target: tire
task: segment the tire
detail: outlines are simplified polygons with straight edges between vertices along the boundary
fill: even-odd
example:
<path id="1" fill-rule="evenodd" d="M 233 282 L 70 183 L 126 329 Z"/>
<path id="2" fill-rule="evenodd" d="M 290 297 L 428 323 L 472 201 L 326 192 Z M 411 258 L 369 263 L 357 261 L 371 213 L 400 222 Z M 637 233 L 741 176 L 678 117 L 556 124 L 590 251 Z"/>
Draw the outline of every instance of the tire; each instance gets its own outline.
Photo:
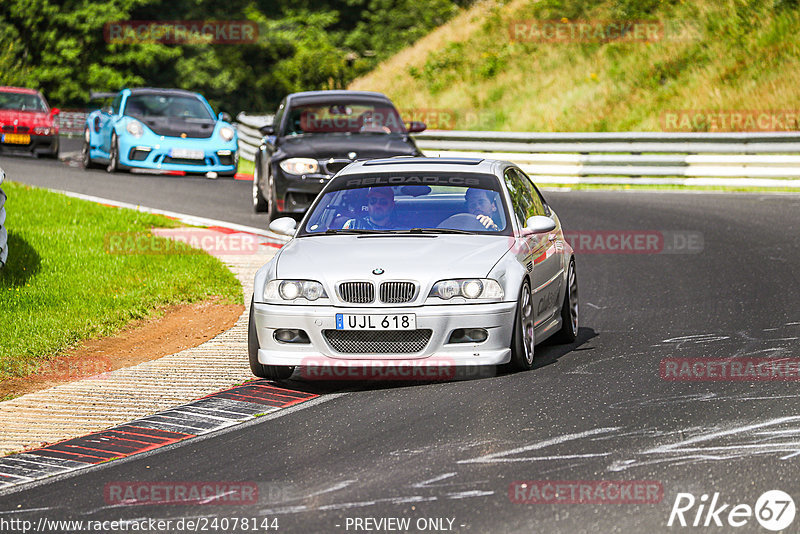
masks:
<path id="1" fill-rule="evenodd" d="M 255 165 L 254 172 L 252 193 L 253 209 L 255 213 L 261 213 L 267 211 L 267 200 L 264 198 L 260 188 L 260 163 L 257 161 Z"/>
<path id="2" fill-rule="evenodd" d="M 51 152 L 47 153 L 47 158 L 57 159 L 59 158 L 60 148 L 60 143 L 58 137 L 56 137 L 55 141 L 54 146 Z"/>
<path id="3" fill-rule="evenodd" d="M 572 343 L 576 340 L 579 326 L 579 315 L 578 292 L 577 278 L 574 258 L 571 258 L 569 265 L 567 277 L 567 285 L 564 300 L 562 304 L 561 313 L 562 325 L 560 330 L 554 335 L 554 340 L 559 343 Z"/>
<path id="4" fill-rule="evenodd" d="M 258 360 L 258 353 L 259 345 L 254 318 L 253 305 L 252 299 L 249 316 L 248 337 L 248 346 L 249 362 L 251 371 L 256 377 L 273 380 L 284 380 L 289 378 L 293 373 L 295 367 L 289 366 L 283 366 L 267 365 L 261 364 Z"/>
<path id="5" fill-rule="evenodd" d="M 268 195 L 269 199 L 267 202 L 267 206 L 266 210 L 268 222 L 270 222 L 280 217 L 286 215 L 278 211 L 277 206 L 274 183 L 274 182 L 270 173 L 268 180 Z"/>
<path id="6" fill-rule="evenodd" d="M 109 153 L 109 161 L 106 170 L 107 172 L 112 173 L 120 170 L 119 159 L 119 150 L 117 137 L 116 133 L 112 133 L 110 150 Z"/>
<path id="7" fill-rule="evenodd" d="M 521 288 L 516 310 L 516 315 L 514 323 L 514 329 L 511 342 L 511 360 L 509 364 L 509 369 L 517 371 L 524 371 L 529 370 L 533 367 L 534 353 L 534 320 L 532 299 L 529 282 L 526 280 Z"/>
<path id="8" fill-rule="evenodd" d="M 81 151 L 81 160 L 82 164 L 85 169 L 90 169 L 100 167 L 91 159 L 90 150 L 90 144 L 89 146 L 90 133 L 88 127 L 84 132 L 84 138 Z"/>

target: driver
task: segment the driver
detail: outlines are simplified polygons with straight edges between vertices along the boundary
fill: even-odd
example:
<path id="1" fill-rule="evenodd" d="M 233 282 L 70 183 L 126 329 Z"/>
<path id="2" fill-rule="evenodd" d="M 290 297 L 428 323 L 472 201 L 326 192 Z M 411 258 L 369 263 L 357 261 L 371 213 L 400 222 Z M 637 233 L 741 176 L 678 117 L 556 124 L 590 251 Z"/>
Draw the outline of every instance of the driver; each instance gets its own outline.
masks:
<path id="1" fill-rule="evenodd" d="M 368 215 L 363 218 L 350 219 L 344 225 L 342 229 L 394 230 L 398 228 L 398 223 L 396 215 L 394 211 L 395 204 L 394 199 L 394 190 L 389 186 L 370 188 L 367 195 Z"/>
<path id="2" fill-rule="evenodd" d="M 498 224 L 494 221 L 497 214 L 497 207 L 490 197 L 490 191 L 483 189 L 471 188 L 466 191 L 465 198 L 469 213 L 476 216 L 478 220 L 486 229 L 493 230 L 499 230 Z"/>

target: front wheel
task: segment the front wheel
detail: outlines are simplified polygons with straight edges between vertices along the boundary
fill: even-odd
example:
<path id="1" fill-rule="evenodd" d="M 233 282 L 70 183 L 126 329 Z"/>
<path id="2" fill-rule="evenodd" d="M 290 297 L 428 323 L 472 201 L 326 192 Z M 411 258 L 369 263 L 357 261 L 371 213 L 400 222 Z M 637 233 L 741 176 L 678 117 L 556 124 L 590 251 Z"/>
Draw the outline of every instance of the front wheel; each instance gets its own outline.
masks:
<path id="1" fill-rule="evenodd" d="M 511 350 L 512 354 L 509 367 L 513 370 L 522 371 L 529 370 L 533 367 L 534 345 L 534 322 L 532 301 L 529 282 L 526 280 L 521 289 L 518 301 L 513 333 L 511 343 Z"/>
<path id="2" fill-rule="evenodd" d="M 112 173 L 120 170 L 119 159 L 119 150 L 117 137 L 116 132 L 112 134 L 109 156 L 109 160 L 107 168 L 106 167 L 107 172 Z"/>
<path id="3" fill-rule="evenodd" d="M 258 377 L 273 380 L 281 380 L 288 379 L 294 371 L 294 367 L 288 366 L 265 365 L 258 362 L 258 355 L 259 343 L 254 318 L 254 313 L 253 300 L 251 304 L 249 315 L 248 341 L 249 364 L 252 373 Z"/>
<path id="4" fill-rule="evenodd" d="M 254 212 L 259 213 L 267 211 L 267 201 L 262 194 L 261 189 L 260 162 L 256 161 L 254 171 L 252 194 L 253 208 Z"/>
<path id="5" fill-rule="evenodd" d="M 571 343 L 575 341 L 577 337 L 579 322 L 578 285 L 574 258 L 570 260 L 567 277 L 567 283 L 564 300 L 562 304 L 561 313 L 562 325 L 560 330 L 555 336 L 556 341 L 562 343 Z"/>
<path id="6" fill-rule="evenodd" d="M 278 211 L 277 206 L 277 202 L 275 189 L 274 182 L 271 175 L 270 175 L 267 182 L 268 188 L 268 198 L 266 212 L 268 221 L 270 222 L 282 216 L 281 212 Z"/>

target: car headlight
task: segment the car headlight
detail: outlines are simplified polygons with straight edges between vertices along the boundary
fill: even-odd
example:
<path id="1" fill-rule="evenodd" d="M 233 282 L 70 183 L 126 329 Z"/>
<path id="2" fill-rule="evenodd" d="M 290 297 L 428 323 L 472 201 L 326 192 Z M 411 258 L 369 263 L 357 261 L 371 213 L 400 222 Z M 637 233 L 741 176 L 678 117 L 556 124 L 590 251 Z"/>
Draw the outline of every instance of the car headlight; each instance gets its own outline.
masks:
<path id="1" fill-rule="evenodd" d="M 280 167 L 284 172 L 295 175 L 313 174 L 319 171 L 319 165 L 316 160 L 309 158 L 291 158 L 281 162 Z"/>
<path id="2" fill-rule="evenodd" d="M 266 283 L 264 290 L 264 301 L 292 301 L 299 298 L 303 298 L 309 301 L 315 301 L 321 298 L 327 298 L 327 295 L 321 283 L 316 281 L 304 280 L 272 280 Z"/>
<path id="3" fill-rule="evenodd" d="M 225 126 L 220 128 L 219 133 L 222 138 L 226 141 L 229 141 L 233 139 L 234 135 L 234 130 L 229 127 Z"/>
<path id="4" fill-rule="evenodd" d="M 449 300 L 455 297 L 463 297 L 470 300 L 479 299 L 487 299 L 500 300 L 505 296 L 501 286 L 496 280 L 490 279 L 456 279 L 454 280 L 443 280 L 435 283 L 428 297 L 435 297 L 445 300 Z"/>
<path id="5" fill-rule="evenodd" d="M 143 136 L 143 128 L 142 124 L 138 121 L 134 120 L 129 120 L 126 126 L 127 132 L 137 138 Z"/>
<path id="6" fill-rule="evenodd" d="M 33 128 L 33 133 L 37 135 L 50 135 L 51 133 L 51 127 L 38 126 Z"/>

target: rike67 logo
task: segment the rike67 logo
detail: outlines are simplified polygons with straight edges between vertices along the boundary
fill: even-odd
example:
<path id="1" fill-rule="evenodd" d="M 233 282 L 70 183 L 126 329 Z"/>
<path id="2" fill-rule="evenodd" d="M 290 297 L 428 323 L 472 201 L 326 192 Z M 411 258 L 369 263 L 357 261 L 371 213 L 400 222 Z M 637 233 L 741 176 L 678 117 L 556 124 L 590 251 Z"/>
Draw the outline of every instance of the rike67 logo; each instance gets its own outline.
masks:
<path id="1" fill-rule="evenodd" d="M 699 499 L 690 493 L 678 493 L 673 504 L 666 526 L 695 527 L 720 527 L 724 526 L 738 528 L 749 524 L 754 517 L 763 528 L 772 531 L 778 531 L 783 530 L 790 526 L 795 518 L 796 510 L 794 501 L 790 495 L 780 490 L 771 490 L 762 494 L 756 501 L 755 506 L 741 503 L 735 505 L 727 502 L 720 498 L 719 492 L 715 492 L 710 499 L 708 494 L 703 494 Z"/>

